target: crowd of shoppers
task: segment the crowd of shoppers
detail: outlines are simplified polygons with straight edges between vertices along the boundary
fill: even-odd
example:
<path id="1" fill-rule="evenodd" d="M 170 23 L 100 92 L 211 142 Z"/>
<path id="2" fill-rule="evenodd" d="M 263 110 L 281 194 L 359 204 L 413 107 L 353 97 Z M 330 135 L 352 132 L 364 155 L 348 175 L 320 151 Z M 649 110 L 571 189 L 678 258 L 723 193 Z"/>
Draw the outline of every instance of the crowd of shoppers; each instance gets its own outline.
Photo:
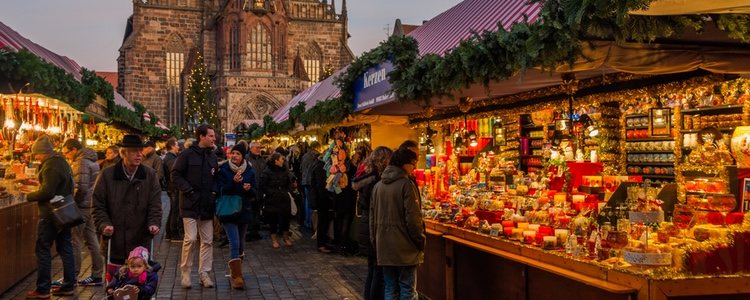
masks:
<path id="1" fill-rule="evenodd" d="M 214 225 L 222 227 L 229 245 L 229 275 L 232 289 L 244 289 L 242 262 L 245 256 L 245 241 L 261 240 L 261 225 L 268 224 L 271 248 L 294 247 L 290 224 L 296 214 L 299 226 L 311 229 L 319 252 L 367 256 L 368 268 L 364 299 L 415 299 L 416 266 L 422 262 L 425 238 L 420 209 L 420 194 L 412 174 L 418 160 L 417 143 L 408 140 L 395 150 L 380 146 L 373 151 L 367 143 L 357 144 L 350 158 L 349 146 L 337 131 L 330 146 L 313 141 L 309 144 L 302 142 L 285 149 L 280 147 L 266 155 L 260 143 L 241 141 L 230 148 L 217 148 L 214 129 L 207 125 L 196 127 L 194 138 L 181 143 L 170 138 L 158 152 L 153 141 L 144 142 L 138 135 L 125 135 L 120 143 L 105 150 L 105 158 L 97 163 L 97 154 L 74 139 L 65 141 L 59 154 L 47 137 L 38 138 L 31 153 L 42 162 L 39 173 L 40 190 L 27 195 L 27 200 L 38 202 L 40 211 L 39 232 L 37 239 L 38 276 L 36 289 L 28 293 L 27 298 L 45 299 L 53 295 L 72 295 L 75 285 L 102 285 L 105 272 L 104 257 L 117 264 L 152 270 L 148 261 L 135 259 L 131 250 L 149 246 L 154 236 L 160 232 L 162 218 L 161 193 L 165 190 L 170 203 L 164 233 L 166 239 L 182 242 L 180 265 L 180 283 L 183 288 L 192 288 L 193 263 L 197 251 L 199 284 L 204 288 L 212 288 Z M 72 195 L 84 218 L 84 224 L 69 228 L 56 226 L 50 219 L 49 200 L 57 195 Z M 50 248 L 53 242 L 63 262 L 64 277 L 52 283 Z M 241 207 L 233 214 L 216 217 L 217 199 L 240 199 Z M 92 274 L 81 274 L 81 252 L 85 248 L 92 258 Z M 77 282 L 76 276 L 86 277 Z"/>

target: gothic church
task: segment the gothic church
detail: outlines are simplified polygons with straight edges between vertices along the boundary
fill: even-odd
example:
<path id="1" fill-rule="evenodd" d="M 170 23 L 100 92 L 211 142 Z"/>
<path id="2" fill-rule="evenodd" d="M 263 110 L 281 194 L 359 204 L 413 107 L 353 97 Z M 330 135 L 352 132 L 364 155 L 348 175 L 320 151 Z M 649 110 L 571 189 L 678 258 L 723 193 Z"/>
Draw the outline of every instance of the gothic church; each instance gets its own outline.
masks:
<path id="1" fill-rule="evenodd" d="M 355 58 L 348 46 L 348 40 L 346 0 L 341 0 L 341 11 L 337 14 L 335 0 L 282 0 L 133 0 L 133 13 L 127 22 L 125 36 L 118 59 L 118 91 L 130 101 L 138 101 L 167 124 L 185 126 L 187 121 L 184 115 L 184 92 L 192 65 L 198 52 L 202 54 L 210 75 L 223 132 L 232 132 L 241 123 L 257 122 L 289 101 L 292 97 L 320 79 L 322 75 L 345 66 Z"/>

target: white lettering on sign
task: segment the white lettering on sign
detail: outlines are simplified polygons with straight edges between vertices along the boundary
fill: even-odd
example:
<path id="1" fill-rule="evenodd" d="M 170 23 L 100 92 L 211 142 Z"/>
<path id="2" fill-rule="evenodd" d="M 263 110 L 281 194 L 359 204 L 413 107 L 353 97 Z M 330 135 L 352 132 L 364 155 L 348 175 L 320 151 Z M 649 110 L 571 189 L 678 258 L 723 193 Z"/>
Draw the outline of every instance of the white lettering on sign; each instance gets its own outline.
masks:
<path id="1" fill-rule="evenodd" d="M 382 81 L 386 79 L 386 70 L 387 69 L 384 68 L 372 73 L 365 72 L 364 77 L 364 88 L 367 88 Z"/>

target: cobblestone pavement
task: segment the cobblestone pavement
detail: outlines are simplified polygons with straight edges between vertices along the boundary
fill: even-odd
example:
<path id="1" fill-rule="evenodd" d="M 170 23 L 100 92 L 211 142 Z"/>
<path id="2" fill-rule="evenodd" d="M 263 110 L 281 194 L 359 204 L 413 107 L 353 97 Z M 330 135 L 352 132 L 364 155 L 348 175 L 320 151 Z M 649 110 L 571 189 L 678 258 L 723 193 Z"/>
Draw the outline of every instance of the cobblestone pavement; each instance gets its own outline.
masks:
<path id="1" fill-rule="evenodd" d="M 361 299 L 364 289 L 363 285 L 366 275 L 366 259 L 361 257 L 319 253 L 309 231 L 292 228 L 295 246 L 272 249 L 268 232 L 263 232 L 264 240 L 245 243 L 246 258 L 243 263 L 243 272 L 246 283 L 246 290 L 231 290 L 228 274 L 229 247 L 220 248 L 215 245 L 213 270 L 212 275 L 216 284 L 215 288 L 204 289 L 200 287 L 197 272 L 197 254 L 192 277 L 193 285 L 191 289 L 183 289 L 180 285 L 178 264 L 182 242 L 164 240 L 158 235 L 155 244 L 155 259 L 164 266 L 160 272 L 158 290 L 155 299 L 353 299 Z M 36 273 L 34 272 L 11 289 L 0 295 L 0 299 L 24 299 L 26 291 L 32 290 L 35 286 Z M 104 299 L 103 287 L 77 287 L 77 297 L 61 297 L 56 299 Z M 62 278 L 61 261 L 57 257 L 53 261 L 53 279 Z M 82 273 L 88 275 L 90 271 L 90 260 L 86 254 L 83 262 Z M 168 204 L 164 204 L 165 214 L 168 209 Z M 162 203 L 169 203 L 164 196 Z"/>

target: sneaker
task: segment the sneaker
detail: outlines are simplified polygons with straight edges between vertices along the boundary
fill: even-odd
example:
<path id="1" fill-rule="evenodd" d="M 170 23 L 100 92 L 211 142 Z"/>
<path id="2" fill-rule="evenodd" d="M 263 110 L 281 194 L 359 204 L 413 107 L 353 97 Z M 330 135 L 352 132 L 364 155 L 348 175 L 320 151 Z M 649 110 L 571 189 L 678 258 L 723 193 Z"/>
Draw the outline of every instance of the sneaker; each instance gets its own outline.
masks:
<path id="1" fill-rule="evenodd" d="M 64 290 L 60 288 L 53 288 L 51 292 L 52 295 L 55 296 L 73 296 L 75 293 L 75 289 L 68 290 Z"/>
<path id="2" fill-rule="evenodd" d="M 63 278 L 61 278 L 51 282 L 51 286 L 56 287 L 62 286 L 63 282 Z"/>
<path id="3" fill-rule="evenodd" d="M 183 272 L 181 276 L 181 286 L 186 289 L 187 289 L 191 288 L 192 282 L 191 284 L 190 274 L 186 272 Z"/>
<path id="4" fill-rule="evenodd" d="M 205 288 L 213 288 L 214 286 L 214 284 L 209 275 L 207 272 L 201 272 L 200 275 L 200 279 L 201 285 Z"/>
<path id="5" fill-rule="evenodd" d="M 99 277 L 90 276 L 86 278 L 78 281 L 78 285 L 85 286 L 100 286 L 102 283 L 102 279 L 103 278 Z"/>
<path id="6" fill-rule="evenodd" d="M 27 292 L 26 297 L 26 299 L 48 299 L 50 298 L 50 294 L 48 293 L 40 293 L 35 290 L 33 291 L 31 291 Z"/>

